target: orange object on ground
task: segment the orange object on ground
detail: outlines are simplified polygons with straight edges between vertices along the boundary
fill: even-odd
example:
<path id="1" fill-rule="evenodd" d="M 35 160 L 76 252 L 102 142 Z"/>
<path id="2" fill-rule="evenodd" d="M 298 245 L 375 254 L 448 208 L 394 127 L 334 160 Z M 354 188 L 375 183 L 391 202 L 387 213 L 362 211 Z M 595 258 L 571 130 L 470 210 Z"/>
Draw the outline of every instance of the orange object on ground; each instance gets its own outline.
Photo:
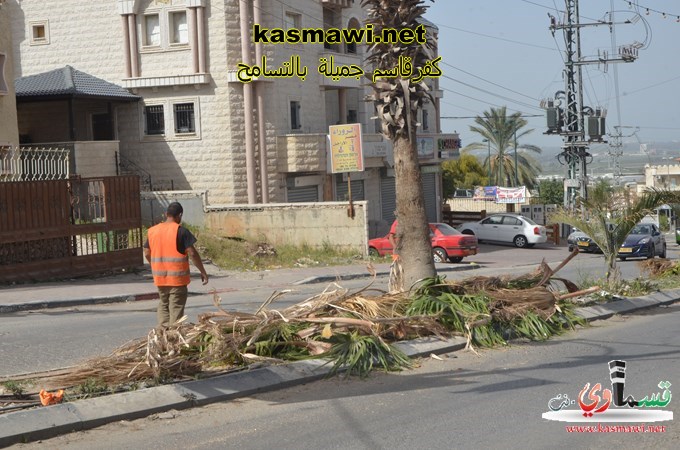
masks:
<path id="1" fill-rule="evenodd" d="M 392 255 L 392 260 L 395 261 L 401 260 L 400 259 L 400 258 L 398 254 L 392 254 L 391 257 Z"/>
<path id="2" fill-rule="evenodd" d="M 42 406 L 61 403 L 63 399 L 63 395 L 64 391 L 60 390 L 55 393 L 51 393 L 42 389 L 39 394 Z"/>

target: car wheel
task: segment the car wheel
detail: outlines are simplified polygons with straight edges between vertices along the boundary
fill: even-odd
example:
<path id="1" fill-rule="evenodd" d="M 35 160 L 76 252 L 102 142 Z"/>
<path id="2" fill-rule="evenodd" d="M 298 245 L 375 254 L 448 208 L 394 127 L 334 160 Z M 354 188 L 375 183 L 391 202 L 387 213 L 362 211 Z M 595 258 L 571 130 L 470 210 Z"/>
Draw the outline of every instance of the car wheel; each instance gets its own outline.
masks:
<path id="1" fill-rule="evenodd" d="M 460 263 L 463 259 L 463 257 L 450 257 L 448 258 L 451 263 Z"/>
<path id="2" fill-rule="evenodd" d="M 369 250 L 369 257 L 373 257 L 376 258 L 380 257 L 378 250 L 372 247 L 370 247 Z"/>
<path id="3" fill-rule="evenodd" d="M 433 252 L 433 258 L 435 263 L 442 263 L 447 261 L 448 260 L 448 256 L 445 250 L 441 248 L 438 247 L 433 249 L 432 254 Z"/>
<path id="4" fill-rule="evenodd" d="M 618 257 L 620 261 L 626 261 L 626 257 L 619 257 L 621 256 Z"/>
<path id="5" fill-rule="evenodd" d="M 655 248 L 653 244 L 648 251 L 647 259 L 653 259 L 655 256 Z"/>
<path id="6" fill-rule="evenodd" d="M 660 258 L 667 258 L 667 249 L 665 244 L 663 247 L 663 248 L 662 252 L 660 256 Z"/>
<path id="7" fill-rule="evenodd" d="M 513 240 L 514 245 L 519 248 L 524 248 L 528 246 L 528 243 L 526 237 L 522 235 L 517 235 Z"/>

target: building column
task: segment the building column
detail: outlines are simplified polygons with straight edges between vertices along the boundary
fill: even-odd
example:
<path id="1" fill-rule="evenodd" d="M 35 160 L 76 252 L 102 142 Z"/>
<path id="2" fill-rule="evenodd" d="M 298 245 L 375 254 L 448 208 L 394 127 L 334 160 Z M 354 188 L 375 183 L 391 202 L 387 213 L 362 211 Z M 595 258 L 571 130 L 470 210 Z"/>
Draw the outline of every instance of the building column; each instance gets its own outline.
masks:
<path id="1" fill-rule="evenodd" d="M 124 38 L 123 47 L 124 51 L 125 73 L 125 77 L 130 79 L 131 75 L 131 63 L 130 42 L 129 38 L 130 32 L 128 19 L 126 15 L 122 15 L 121 17 L 123 24 L 123 34 Z"/>
<path id="2" fill-rule="evenodd" d="M 254 205 L 257 201 L 257 192 L 255 162 L 253 123 L 253 88 L 252 83 L 243 83 L 244 112 L 246 163 L 246 175 L 248 203 Z M 241 49 L 243 63 L 247 65 L 252 65 L 250 49 L 249 4 L 249 0 L 239 0 Z"/>
<path id="3" fill-rule="evenodd" d="M 128 34 L 130 54 L 131 68 L 131 77 L 139 77 L 140 75 L 138 60 L 138 54 L 139 56 L 138 47 L 137 37 L 136 18 L 134 13 L 127 15 L 128 20 L 128 24 L 129 34 Z"/>
<path id="4" fill-rule="evenodd" d="M 198 41 L 197 22 L 197 15 L 195 7 L 188 7 L 187 10 L 187 20 L 190 43 L 191 54 L 193 73 L 199 73 Z"/>
<path id="5" fill-rule="evenodd" d="M 205 22 L 205 7 L 200 6 L 196 8 L 196 24 L 198 44 L 198 73 L 207 73 L 206 66 L 206 53 Z"/>
<path id="6" fill-rule="evenodd" d="M 255 91 L 257 100 L 258 120 L 258 142 L 260 155 L 259 162 L 260 167 L 261 197 L 262 203 L 269 203 L 268 173 L 267 166 L 268 163 L 266 141 L 266 130 L 264 108 L 265 108 L 264 93 L 264 81 L 255 81 Z M 254 18 L 254 23 L 262 24 L 262 16 L 261 11 L 262 9 L 261 0 L 253 0 Z M 258 65 L 262 59 L 262 43 L 256 43 L 255 48 L 255 60 Z"/>

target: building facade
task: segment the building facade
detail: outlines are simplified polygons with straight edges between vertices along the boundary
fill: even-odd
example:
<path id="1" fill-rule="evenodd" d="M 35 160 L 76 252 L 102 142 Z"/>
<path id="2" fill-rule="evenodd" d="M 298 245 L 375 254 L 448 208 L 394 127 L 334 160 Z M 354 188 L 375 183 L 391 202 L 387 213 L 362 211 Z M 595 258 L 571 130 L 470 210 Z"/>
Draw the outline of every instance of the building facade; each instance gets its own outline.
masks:
<path id="1" fill-rule="evenodd" d="M 368 92 L 365 79 L 325 77 L 316 70 L 320 59 L 333 57 L 337 64 L 364 66 L 365 46 L 346 44 L 254 44 L 250 33 L 255 22 L 266 28 L 359 28 L 366 15 L 358 0 L 115 0 L 91 2 L 60 0 L 57 7 L 45 8 L 43 0 L 7 0 L 3 6 L 11 18 L 15 78 L 22 78 L 69 66 L 78 71 L 123 87 L 139 97 L 140 101 L 120 103 L 102 101 L 80 102 L 72 109 L 70 127 L 56 103 L 23 103 L 18 106 L 19 136 L 29 143 L 108 140 L 116 143 L 118 164 L 149 178 L 151 188 L 207 191 L 210 204 L 331 201 L 347 199 L 347 174 L 331 174 L 327 154 L 328 126 L 346 123 L 362 124 L 366 170 L 351 175 L 352 200 L 369 200 L 369 235 L 374 236 L 388 231 L 396 207 L 391 143 L 380 135 L 371 104 L 363 101 Z M 421 159 L 426 208 L 430 222 L 440 219 L 441 183 L 439 150 L 458 137 L 454 135 L 442 136 L 437 108 L 430 103 L 419 112 L 418 146 Z M 263 58 L 274 68 L 296 56 L 310 70 L 304 81 L 298 78 L 259 78 L 249 84 L 240 82 L 237 75 L 238 63 L 258 64 Z M 428 81 L 437 100 L 442 96 L 436 78 Z"/>

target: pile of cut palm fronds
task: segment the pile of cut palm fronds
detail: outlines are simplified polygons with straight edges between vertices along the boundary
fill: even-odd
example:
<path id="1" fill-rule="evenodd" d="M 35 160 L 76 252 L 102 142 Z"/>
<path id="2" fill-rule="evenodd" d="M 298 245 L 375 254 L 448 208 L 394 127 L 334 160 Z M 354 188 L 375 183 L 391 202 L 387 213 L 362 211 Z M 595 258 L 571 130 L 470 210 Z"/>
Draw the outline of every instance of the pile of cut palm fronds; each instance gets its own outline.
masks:
<path id="1" fill-rule="evenodd" d="M 171 327 L 154 329 L 146 337 L 132 341 L 118 349 L 108 357 L 95 359 L 51 378 L 49 384 L 54 387 L 70 387 L 94 378 L 111 386 L 151 380 L 166 381 L 240 368 L 256 362 L 269 364 L 281 361 L 320 357 L 328 359 L 334 373 L 346 369 L 348 373 L 364 376 L 374 369 L 396 370 L 410 366 L 410 360 L 391 344 L 396 341 L 429 335 L 444 336 L 459 335 L 467 337 L 469 347 L 503 345 L 511 337 L 543 339 L 583 322 L 574 314 L 571 306 L 560 302 L 561 297 L 549 288 L 555 272 L 544 262 L 538 271 L 513 277 L 476 277 L 451 284 L 439 278 L 425 280 L 412 292 L 383 292 L 375 297 L 367 294 L 372 283 L 357 292 L 351 292 L 334 283 L 322 292 L 302 302 L 283 309 L 273 309 L 272 304 L 287 291 L 274 293 L 255 313 L 228 311 L 221 307 L 219 296 L 214 292 L 215 312 L 201 314 L 197 324 L 181 322 Z M 569 291 L 574 291 L 574 284 L 562 279 Z"/>
<path id="2" fill-rule="evenodd" d="M 663 258 L 658 258 L 644 260 L 638 263 L 642 272 L 647 274 L 653 278 L 658 278 L 671 275 L 676 275 L 680 274 L 680 265 L 678 262 Z"/>

